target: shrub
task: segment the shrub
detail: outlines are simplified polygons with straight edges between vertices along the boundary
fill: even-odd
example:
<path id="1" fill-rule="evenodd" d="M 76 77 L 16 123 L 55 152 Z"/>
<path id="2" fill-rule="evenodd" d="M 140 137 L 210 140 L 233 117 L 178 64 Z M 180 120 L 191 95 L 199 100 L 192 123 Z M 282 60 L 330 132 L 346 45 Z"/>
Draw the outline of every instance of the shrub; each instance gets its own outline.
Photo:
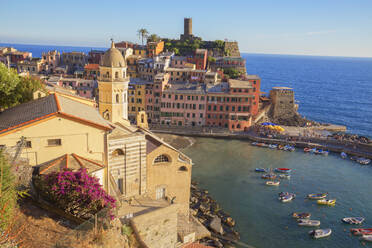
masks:
<path id="1" fill-rule="evenodd" d="M 11 166 L 0 149 L 0 217 L 1 215 L 0 222 L 0 230 L 4 230 L 6 228 L 13 216 L 13 212 L 16 205 L 17 198 L 17 194 L 14 176 L 11 171 Z"/>
<path id="2" fill-rule="evenodd" d="M 95 177 L 88 175 L 86 169 L 81 169 L 78 171 L 74 172 L 70 170 L 66 170 L 59 172 L 53 172 L 49 174 L 39 176 L 34 179 L 35 187 L 38 189 L 39 193 L 49 201 L 66 212 L 83 219 L 88 219 L 101 210 L 105 208 L 109 209 L 108 214 L 112 217 L 112 211 L 115 207 L 115 199 L 106 193 Z"/>

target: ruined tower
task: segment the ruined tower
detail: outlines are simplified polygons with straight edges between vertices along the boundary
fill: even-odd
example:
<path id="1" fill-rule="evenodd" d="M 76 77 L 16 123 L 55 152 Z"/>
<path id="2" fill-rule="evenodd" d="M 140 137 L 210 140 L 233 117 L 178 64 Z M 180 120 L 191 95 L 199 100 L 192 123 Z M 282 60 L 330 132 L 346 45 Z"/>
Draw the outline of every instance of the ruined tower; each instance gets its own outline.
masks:
<path id="1" fill-rule="evenodd" d="M 184 34 L 181 34 L 180 39 L 180 40 L 184 40 L 188 39 L 189 40 L 193 40 L 195 38 L 192 33 L 192 18 L 184 18 Z"/>

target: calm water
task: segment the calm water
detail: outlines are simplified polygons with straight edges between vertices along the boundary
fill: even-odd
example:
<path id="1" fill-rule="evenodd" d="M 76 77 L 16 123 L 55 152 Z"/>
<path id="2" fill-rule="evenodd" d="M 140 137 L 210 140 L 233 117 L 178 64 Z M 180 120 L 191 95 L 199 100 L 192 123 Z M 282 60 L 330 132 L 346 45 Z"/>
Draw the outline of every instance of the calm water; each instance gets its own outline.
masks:
<path id="1" fill-rule="evenodd" d="M 349 216 L 366 216 L 364 227 L 372 227 L 372 166 L 361 166 L 348 160 L 344 160 L 334 154 L 327 157 L 307 154 L 300 151 L 290 152 L 271 150 L 251 146 L 248 142 L 232 140 L 225 140 L 201 138 L 197 140 L 195 145 L 185 150 L 186 154 L 192 158 L 195 164 L 192 171 L 193 178 L 199 182 L 202 188 L 207 188 L 211 194 L 233 218 L 237 220 L 237 227 L 241 234 L 241 240 L 257 248 L 284 247 L 288 248 L 309 247 L 338 247 L 342 248 L 363 247 L 357 237 L 351 237 L 349 230 L 350 226 L 342 223 L 341 218 Z M 288 215 L 295 211 L 312 212 L 312 219 L 321 220 L 321 228 L 333 228 L 332 236 L 321 240 L 312 240 L 307 233 L 312 228 L 297 226 L 296 221 Z M 264 185 L 265 180 L 260 179 L 261 174 L 253 171 L 257 167 L 288 167 L 294 169 L 290 180 L 282 179 L 280 187 L 268 186 Z M 336 207 L 318 206 L 315 201 L 304 199 L 308 193 L 329 192 L 331 198 L 337 198 Z M 280 203 L 277 193 L 281 191 L 295 192 L 297 196 L 291 203 Z"/>
<path id="2" fill-rule="evenodd" d="M 299 112 L 310 119 L 322 122 L 329 122 L 342 125 L 346 125 L 351 132 L 365 135 L 372 136 L 372 58 L 319 57 L 315 56 L 266 55 L 254 54 L 245 54 L 242 56 L 246 59 L 247 71 L 250 74 L 257 74 L 262 78 L 261 87 L 262 91 L 268 93 L 273 86 L 288 86 L 294 88 L 296 100 L 299 100 L 300 104 Z"/>

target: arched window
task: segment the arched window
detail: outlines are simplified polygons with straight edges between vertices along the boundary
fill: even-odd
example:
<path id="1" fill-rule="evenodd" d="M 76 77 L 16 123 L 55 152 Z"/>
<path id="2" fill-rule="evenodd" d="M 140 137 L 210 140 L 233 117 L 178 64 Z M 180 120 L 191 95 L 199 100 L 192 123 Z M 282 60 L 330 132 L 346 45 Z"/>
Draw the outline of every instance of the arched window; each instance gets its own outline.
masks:
<path id="1" fill-rule="evenodd" d="M 116 103 L 119 103 L 119 98 L 120 98 L 118 93 L 117 95 L 116 93 Z"/>
<path id="2" fill-rule="evenodd" d="M 110 77 L 109 72 L 106 72 L 106 78 L 109 78 Z"/>
<path id="3" fill-rule="evenodd" d="M 112 154 L 113 157 L 124 156 L 124 151 L 121 149 L 117 149 L 113 151 Z"/>
<path id="4" fill-rule="evenodd" d="M 119 77 L 119 73 L 117 72 L 115 72 L 115 78 L 118 78 Z"/>
<path id="5" fill-rule="evenodd" d="M 163 154 L 155 158 L 154 163 L 154 164 L 159 163 L 165 163 L 170 162 L 170 159 L 167 155 Z"/>
<path id="6" fill-rule="evenodd" d="M 180 171 L 187 172 L 188 170 L 186 166 L 181 166 L 181 168 L 180 166 L 178 170 Z"/>
<path id="7" fill-rule="evenodd" d="M 237 128 L 240 129 L 241 128 L 240 124 L 237 124 Z"/>

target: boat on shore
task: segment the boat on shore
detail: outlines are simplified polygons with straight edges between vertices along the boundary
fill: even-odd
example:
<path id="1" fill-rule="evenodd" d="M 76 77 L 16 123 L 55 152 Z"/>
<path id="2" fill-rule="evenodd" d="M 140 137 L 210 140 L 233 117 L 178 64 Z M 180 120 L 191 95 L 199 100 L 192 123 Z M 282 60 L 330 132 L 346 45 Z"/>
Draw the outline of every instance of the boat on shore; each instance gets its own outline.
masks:
<path id="1" fill-rule="evenodd" d="M 295 147 L 290 145 L 285 145 L 283 149 L 286 151 L 291 151 L 291 152 L 295 151 Z"/>
<path id="2" fill-rule="evenodd" d="M 341 152 L 341 155 L 340 153 L 341 158 L 346 159 L 347 158 L 347 154 L 345 152 Z"/>
<path id="3" fill-rule="evenodd" d="M 280 182 L 281 181 L 267 181 L 265 184 L 269 186 L 279 186 Z"/>
<path id="4" fill-rule="evenodd" d="M 362 235 L 361 240 L 369 242 L 372 242 L 372 235 Z"/>
<path id="5" fill-rule="evenodd" d="M 294 212 L 293 214 L 292 212 L 292 217 L 298 219 L 307 219 L 311 217 L 311 213 L 305 212 L 302 213 L 298 212 Z"/>
<path id="6" fill-rule="evenodd" d="M 301 219 L 300 219 L 298 221 L 298 225 L 301 226 L 306 226 L 311 227 L 320 226 L 320 223 L 322 223 L 318 220 Z"/>
<path id="7" fill-rule="evenodd" d="M 372 228 L 351 228 L 350 231 L 352 234 L 357 236 L 362 235 L 372 235 Z"/>
<path id="8" fill-rule="evenodd" d="M 291 171 L 291 169 L 287 168 L 275 168 L 275 172 L 282 173 L 290 173 Z"/>
<path id="9" fill-rule="evenodd" d="M 327 197 L 328 193 L 312 193 L 314 194 L 309 194 L 308 193 L 307 198 L 312 199 L 317 199 L 315 200 L 323 199 Z"/>
<path id="10" fill-rule="evenodd" d="M 266 172 L 267 174 L 268 170 L 269 169 L 261 168 L 257 168 L 256 167 L 255 172 Z"/>
<path id="11" fill-rule="evenodd" d="M 346 218 L 342 218 L 342 220 L 344 223 L 351 224 L 362 224 L 365 219 L 366 218 L 360 217 L 344 217 Z"/>
<path id="12" fill-rule="evenodd" d="M 316 229 L 311 231 L 310 230 L 309 235 L 316 239 L 321 238 L 327 237 L 331 235 L 332 231 L 331 229 Z"/>
<path id="13" fill-rule="evenodd" d="M 368 165 L 371 161 L 371 160 L 366 158 L 360 157 L 361 158 L 357 158 L 356 161 L 357 162 L 360 164 L 364 165 Z"/>
<path id="14" fill-rule="evenodd" d="M 317 204 L 319 205 L 323 205 L 334 206 L 336 202 L 336 199 L 319 199 L 321 200 L 317 200 Z"/>
<path id="15" fill-rule="evenodd" d="M 269 144 L 268 148 L 269 147 L 271 149 L 277 149 L 278 145 L 274 144 Z"/>

